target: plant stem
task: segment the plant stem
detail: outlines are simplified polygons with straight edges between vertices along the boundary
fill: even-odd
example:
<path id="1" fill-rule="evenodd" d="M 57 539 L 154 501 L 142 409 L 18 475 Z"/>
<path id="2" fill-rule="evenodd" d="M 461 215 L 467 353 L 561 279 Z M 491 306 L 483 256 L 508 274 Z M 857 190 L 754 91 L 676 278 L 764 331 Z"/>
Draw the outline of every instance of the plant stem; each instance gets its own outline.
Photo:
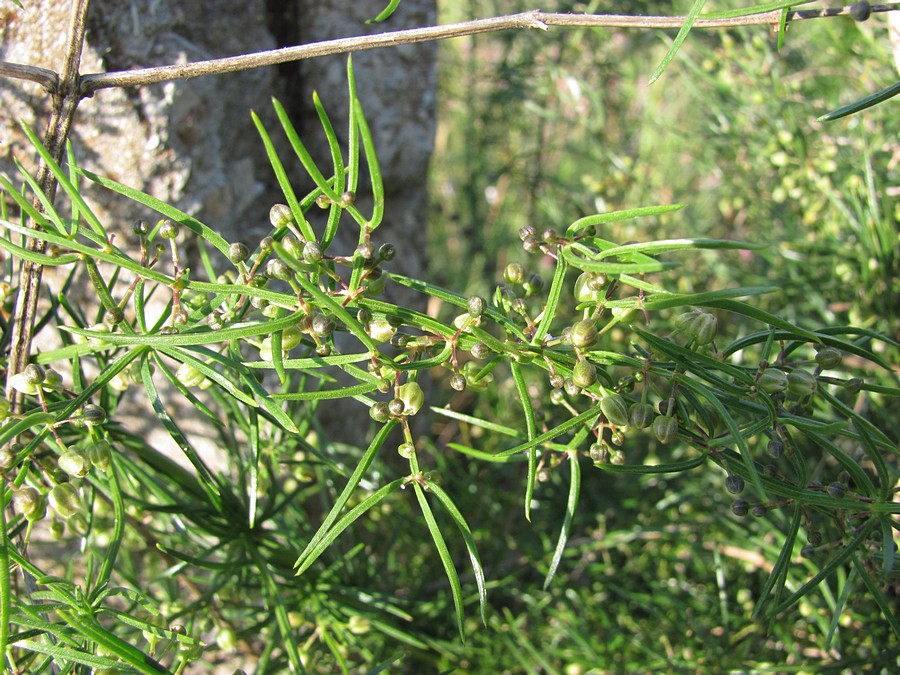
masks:
<path id="1" fill-rule="evenodd" d="M 82 95 L 79 91 L 79 67 L 83 50 L 86 20 L 89 0 L 74 0 L 65 57 L 58 85 L 52 96 L 52 114 L 43 143 L 57 163 L 61 160 L 74 115 Z M 22 396 L 14 391 L 9 383 L 12 376 L 22 371 L 28 363 L 42 275 L 42 265 L 24 260 L 20 271 L 19 291 L 13 316 L 10 355 L 7 375 L 6 396 L 11 402 L 13 412 L 19 409 Z M 41 190 L 52 203 L 55 196 L 57 182 L 47 163 L 42 160 L 38 169 L 37 180 Z M 39 239 L 29 238 L 25 245 L 28 251 L 43 253 L 47 244 Z M 42 210 L 41 202 L 35 197 L 33 203 L 36 209 Z M 36 228 L 37 224 L 30 218 L 29 227 Z"/>
<path id="2" fill-rule="evenodd" d="M 444 25 L 389 32 L 373 35 L 337 39 L 238 56 L 174 65 L 117 72 L 91 74 L 82 76 L 80 94 L 86 97 L 103 88 L 136 86 L 207 75 L 239 71 L 329 55 L 460 37 L 469 35 L 525 28 L 546 30 L 551 26 L 596 27 L 639 29 L 678 29 L 684 24 L 685 16 L 588 15 L 584 14 L 550 13 L 534 10 L 522 13 Z M 719 29 L 752 25 L 778 26 L 781 19 L 782 9 L 764 13 L 724 18 L 699 18 L 693 23 L 694 28 Z M 788 21 L 849 16 L 851 11 L 849 6 L 833 9 L 790 10 L 787 16 Z M 871 5 L 871 13 L 886 12 L 900 9 L 900 3 Z"/>

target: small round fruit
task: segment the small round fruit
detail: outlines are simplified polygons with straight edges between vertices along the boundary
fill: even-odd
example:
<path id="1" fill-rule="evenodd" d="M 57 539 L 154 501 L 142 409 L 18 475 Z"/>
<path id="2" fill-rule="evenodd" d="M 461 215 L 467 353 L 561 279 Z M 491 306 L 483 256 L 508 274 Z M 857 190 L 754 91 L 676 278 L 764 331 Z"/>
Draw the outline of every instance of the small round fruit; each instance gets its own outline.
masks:
<path id="1" fill-rule="evenodd" d="M 411 415 L 416 415 L 424 404 L 424 393 L 420 385 L 416 382 L 408 382 L 400 386 L 399 391 L 399 396 L 404 404 L 404 414 Z"/>
<path id="2" fill-rule="evenodd" d="M 504 270 L 504 278 L 507 283 L 517 285 L 523 284 L 526 278 L 526 273 L 522 265 L 518 263 L 509 263 Z"/>
<path id="3" fill-rule="evenodd" d="M 575 363 L 572 373 L 572 381 L 579 387 L 584 388 L 588 388 L 596 382 L 597 376 L 596 366 L 585 359 L 581 359 Z"/>
<path id="4" fill-rule="evenodd" d="M 818 351 L 815 358 L 816 362 L 822 369 L 826 370 L 835 368 L 840 365 L 842 358 L 841 351 L 831 347 L 826 347 Z"/>
<path id="5" fill-rule="evenodd" d="M 269 221 L 273 228 L 278 229 L 285 227 L 293 221 L 293 215 L 290 207 L 284 204 L 274 204 L 269 211 Z"/>
<path id="6" fill-rule="evenodd" d="M 655 414 L 654 408 L 651 404 L 647 403 L 636 402 L 631 405 L 628 412 L 629 426 L 642 429 L 650 426 L 653 422 Z"/>
<path id="7" fill-rule="evenodd" d="M 773 367 L 769 367 L 760 374 L 757 383 L 757 387 L 768 394 L 774 394 L 784 391 L 787 387 L 787 375 L 781 370 Z"/>
<path id="8" fill-rule="evenodd" d="M 467 313 L 472 317 L 480 317 L 486 309 L 486 301 L 481 297 L 476 295 L 469 298 L 467 302 Z"/>
<path id="9" fill-rule="evenodd" d="M 249 257 L 250 253 L 249 249 L 245 244 L 238 242 L 231 244 L 228 249 L 227 254 L 228 259 L 235 265 L 246 261 Z"/>
<path id="10" fill-rule="evenodd" d="M 727 475 L 725 482 L 725 486 L 727 491 L 732 494 L 740 494 L 745 489 L 745 482 L 742 477 L 735 475 Z"/>
<path id="11" fill-rule="evenodd" d="M 815 393 L 817 386 L 817 382 L 815 376 L 807 370 L 798 369 L 791 372 L 787 375 L 787 391 L 790 396 L 797 400 L 802 400 L 811 396 Z"/>
<path id="12" fill-rule="evenodd" d="M 742 517 L 747 515 L 749 511 L 749 505 L 747 501 L 742 499 L 737 499 L 732 505 L 731 509 L 733 514 L 737 516 Z"/>
<path id="13" fill-rule="evenodd" d="M 466 389 L 467 383 L 466 379 L 464 375 L 460 373 L 455 373 L 450 379 L 450 387 L 456 391 L 462 391 Z"/>
<path id="14" fill-rule="evenodd" d="M 571 328 L 570 337 L 573 346 L 579 349 L 584 349 L 590 347 L 597 340 L 598 332 L 594 322 L 589 320 L 583 320 L 575 323 Z"/>
<path id="15" fill-rule="evenodd" d="M 164 220 L 160 226 L 158 232 L 160 237 L 164 239 L 171 240 L 175 239 L 178 234 L 178 226 L 173 220 Z"/>

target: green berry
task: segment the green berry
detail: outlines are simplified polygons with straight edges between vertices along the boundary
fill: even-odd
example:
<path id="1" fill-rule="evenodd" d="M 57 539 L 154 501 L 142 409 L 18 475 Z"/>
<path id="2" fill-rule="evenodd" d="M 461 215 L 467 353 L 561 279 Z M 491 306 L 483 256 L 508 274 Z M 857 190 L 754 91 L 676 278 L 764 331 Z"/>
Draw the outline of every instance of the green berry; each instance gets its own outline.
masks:
<path id="1" fill-rule="evenodd" d="M 398 416 L 402 415 L 405 409 L 405 405 L 403 401 L 399 398 L 393 398 L 388 404 L 388 409 L 391 415 Z"/>
<path id="2" fill-rule="evenodd" d="M 86 454 L 92 465 L 97 469 L 106 473 L 112 460 L 112 447 L 108 441 L 104 440 L 99 441 L 86 447 Z"/>
<path id="3" fill-rule="evenodd" d="M 42 519 L 46 513 L 46 504 L 44 498 L 38 490 L 32 487 L 24 487 L 15 491 L 13 495 L 13 505 L 28 521 L 33 522 Z"/>
<path id="4" fill-rule="evenodd" d="M 200 386 L 206 378 L 205 375 L 196 368 L 191 363 L 183 362 L 176 371 L 176 377 L 177 381 L 186 387 L 191 387 Z"/>
<path id="5" fill-rule="evenodd" d="M 369 412 L 371 418 L 378 423 L 384 423 L 388 421 L 391 415 L 387 402 L 379 401 L 371 406 Z"/>
<path id="6" fill-rule="evenodd" d="M 82 410 L 82 416 L 85 423 L 91 425 L 98 425 L 103 423 L 106 421 L 107 417 L 106 411 L 100 406 L 92 404 L 86 404 Z"/>
<path id="7" fill-rule="evenodd" d="M 37 386 L 43 384 L 46 378 L 46 372 L 44 368 L 37 364 L 27 364 L 23 371 L 24 379 L 28 384 Z"/>
<path id="8" fill-rule="evenodd" d="M 412 443 L 406 442 L 398 446 L 398 454 L 402 457 L 406 459 L 410 459 L 415 453 L 415 447 Z"/>
<path id="9" fill-rule="evenodd" d="M 581 359 L 575 363 L 572 373 L 572 380 L 579 388 L 588 388 L 596 382 L 597 376 L 597 370 L 595 365 L 585 359 Z"/>
<path id="10" fill-rule="evenodd" d="M 625 398 L 618 394 L 614 393 L 608 395 L 601 400 L 600 405 L 601 410 L 608 421 L 615 426 L 627 426 L 629 422 L 628 403 Z"/>
<path id="11" fill-rule="evenodd" d="M 378 250 L 378 258 L 385 262 L 389 262 L 395 258 L 396 254 L 396 248 L 393 244 L 385 243 L 380 246 Z"/>
<path id="12" fill-rule="evenodd" d="M 269 278 L 284 281 L 286 281 L 292 278 L 292 270 L 283 260 L 276 258 L 269 260 L 266 266 L 266 274 Z"/>
<path id="13" fill-rule="evenodd" d="M 592 281 L 595 276 L 590 273 L 584 271 L 576 280 L 574 287 L 574 296 L 577 303 L 590 303 L 597 304 L 601 302 L 604 296 L 603 289 L 593 288 Z"/>
<path id="14" fill-rule="evenodd" d="M 574 324 L 571 328 L 570 335 L 570 339 L 573 346 L 579 349 L 584 349 L 590 347 L 597 340 L 598 334 L 597 328 L 591 320 L 583 320 Z"/>
<path id="15" fill-rule="evenodd" d="M 471 349 L 471 353 L 473 357 L 480 360 L 484 359 L 488 357 L 490 353 L 490 348 L 483 342 L 478 341 L 474 344 Z"/>
<path id="16" fill-rule="evenodd" d="M 772 438 L 767 445 L 767 451 L 774 459 L 778 459 L 783 456 L 785 447 L 783 441 L 777 438 Z"/>
<path id="17" fill-rule="evenodd" d="M 320 338 L 325 338 L 331 335 L 335 328 L 335 322 L 329 317 L 323 314 L 316 314 L 313 318 L 311 326 L 313 333 Z"/>
<path id="18" fill-rule="evenodd" d="M 598 443 L 595 443 L 590 446 L 589 454 L 591 459 L 594 463 L 605 463 L 609 461 L 610 455 L 608 448 L 603 445 Z"/>
<path id="19" fill-rule="evenodd" d="M 549 377 L 549 382 L 551 386 L 556 389 L 560 389 L 564 386 L 565 380 L 563 376 L 558 373 L 552 373 Z"/>
<path id="20" fill-rule="evenodd" d="M 845 497 L 847 488 L 845 484 L 841 482 L 833 482 L 827 486 L 827 493 L 833 498 L 837 499 L 841 499 Z"/>

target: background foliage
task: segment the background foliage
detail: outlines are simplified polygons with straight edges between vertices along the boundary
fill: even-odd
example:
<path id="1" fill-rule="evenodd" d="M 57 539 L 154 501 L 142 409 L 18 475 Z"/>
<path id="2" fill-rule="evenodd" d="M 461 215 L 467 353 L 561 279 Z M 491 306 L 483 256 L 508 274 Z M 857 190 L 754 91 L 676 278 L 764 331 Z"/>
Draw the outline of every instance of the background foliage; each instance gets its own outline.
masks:
<path id="1" fill-rule="evenodd" d="M 444 44 L 441 114 L 433 172 L 430 278 L 404 281 L 433 297 L 430 317 L 379 300 L 377 268 L 391 269 L 377 236 L 378 172 L 359 109 L 348 153 L 316 176 L 317 192 L 295 196 L 283 177 L 289 211 L 273 217 L 274 242 L 249 242 L 245 252 L 190 218 L 110 180 L 59 168 L 67 198 L 46 224 L 56 266 L 83 270 L 105 306 L 95 312 L 52 297 L 42 325 L 65 324 L 60 346 L 36 359 L 65 371 L 66 390 L 48 387 L 45 412 L 38 404 L 2 426 L 3 440 L 19 439 L 4 458 L 8 493 L 29 486 L 52 493 L 47 517 L 32 524 L 21 502 L 6 512 L 10 560 L 33 575 L 3 577 L 4 612 L 12 612 L 9 657 L 22 672 L 48 671 L 50 662 L 130 672 L 207 671 L 212 663 L 237 664 L 260 672 L 360 670 L 515 672 L 641 671 L 671 669 L 894 669 L 898 660 L 897 569 L 894 561 L 897 388 L 897 145 L 888 104 L 841 122 L 816 123 L 816 116 L 896 80 L 883 30 L 877 22 L 821 21 L 794 26 L 780 55 L 762 28 L 692 34 L 660 82 L 646 87 L 672 36 L 573 29 L 538 35 L 483 35 Z M 602 224 L 586 245 L 694 238 L 752 242 L 737 246 L 697 244 L 653 257 L 686 265 L 640 278 L 679 296 L 674 302 L 648 291 L 649 324 L 641 312 L 611 326 L 590 349 L 600 380 L 587 386 L 599 400 L 615 390 L 632 399 L 667 404 L 673 377 L 684 375 L 677 440 L 631 429 L 617 442 L 616 414 L 606 412 L 595 451 L 581 426 L 539 445 L 530 440 L 592 409 L 590 397 L 553 385 L 550 366 L 571 379 L 579 358 L 562 342 L 538 356 L 519 337 L 549 298 L 559 298 L 548 336 L 590 313 L 571 297 L 577 273 L 556 276 L 554 258 L 522 250 L 522 227 L 565 237 L 570 224 L 593 214 L 675 202 L 686 207 Z M 815 401 L 789 400 L 785 456 L 771 450 L 769 397 L 755 394 L 761 359 L 820 376 Z M 142 203 L 149 223 L 113 246 L 77 196 L 100 185 Z M 188 465 L 174 463 L 118 422 L 116 411 L 136 388 L 184 452 Z M 368 449 L 330 443 L 314 412 L 340 394 L 356 397 L 372 442 Z M 210 468 L 178 426 L 177 397 L 211 420 L 225 468 Z M 715 348 L 679 323 L 679 316 L 706 301 L 717 318 Z M 14 257 L 26 201 L 10 182 L 5 247 Z M 443 22 L 512 11 L 508 2 L 444 6 Z M 376 210 L 362 215 L 342 189 L 371 174 Z M 339 217 L 343 228 L 362 226 L 357 251 L 327 250 Z M 409 376 L 432 379 L 419 428 L 406 424 L 416 403 Z M 819 339 L 841 345 L 843 360 L 822 374 Z M 364 412 L 394 397 L 406 407 L 376 424 Z M 774 287 L 740 305 L 728 304 L 730 288 Z M 603 288 L 628 308 L 641 300 L 614 280 Z M 101 405 L 109 420 L 86 425 L 48 423 L 98 414 L 86 402 Z M 76 486 L 80 501 L 65 520 L 61 485 Z M 722 429 L 730 415 L 746 432 L 746 450 Z M 670 12 L 671 6 L 627 2 L 616 11 Z M 280 356 L 295 324 L 305 328 L 295 352 Z M 184 273 L 185 247 L 198 248 L 201 264 Z M 480 327 L 469 296 L 490 300 Z M 124 296 L 126 322 L 104 321 Z M 75 468 L 65 448 L 78 448 L 91 464 Z M 710 413 L 704 391 L 714 391 L 727 406 Z M 257 269 L 270 277 L 265 286 L 241 285 Z M 286 227 L 327 254 L 284 238 Z M 597 12 L 606 8 L 595 3 L 558 9 Z M 778 333 L 767 328 L 771 314 L 786 322 Z M 670 473 L 644 473 L 652 465 L 671 465 Z M 112 265 L 94 268 L 78 252 Z M 105 440 L 115 452 L 103 471 Z M 472 359 L 484 341 L 492 356 Z M 629 253 L 621 264 L 651 263 Z M 169 233 L 159 217 L 181 223 Z M 748 484 L 736 498 L 736 476 Z M 259 126 L 264 143 L 276 134 Z M 449 382 L 463 374 L 462 392 Z"/>

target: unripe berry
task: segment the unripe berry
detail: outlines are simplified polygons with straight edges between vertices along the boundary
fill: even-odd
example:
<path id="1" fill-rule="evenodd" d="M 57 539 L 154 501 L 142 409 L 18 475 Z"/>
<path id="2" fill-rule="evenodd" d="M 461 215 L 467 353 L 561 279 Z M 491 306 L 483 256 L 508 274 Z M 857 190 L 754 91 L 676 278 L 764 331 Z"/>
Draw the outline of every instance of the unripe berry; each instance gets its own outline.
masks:
<path id="1" fill-rule="evenodd" d="M 136 220 L 132 225 L 132 233 L 136 236 L 145 236 L 149 232 L 149 228 L 143 220 Z"/>
<path id="2" fill-rule="evenodd" d="M 37 364 L 27 364 L 23 371 L 24 378 L 27 383 L 35 386 L 43 384 L 46 378 L 46 372 L 44 368 Z"/>
<path id="3" fill-rule="evenodd" d="M 717 320 L 715 316 L 710 313 L 697 309 L 680 315 L 675 319 L 676 330 L 684 335 L 688 342 L 692 342 L 697 345 L 703 345 L 711 343 L 715 338 L 717 331 Z"/>
<path id="4" fill-rule="evenodd" d="M 321 338 L 329 337 L 333 332 L 335 328 L 335 322 L 329 317 L 323 314 L 317 314 L 313 317 L 311 327 L 314 334 Z"/>
<path id="5" fill-rule="evenodd" d="M 575 323 L 571 328 L 570 337 L 573 346 L 580 349 L 588 348 L 596 341 L 598 334 L 596 327 L 592 321 L 588 320 L 583 320 Z"/>
<path id="6" fill-rule="evenodd" d="M 406 459 L 410 459 L 415 453 L 415 446 L 411 443 L 407 442 L 398 446 L 398 454 L 402 457 Z"/>
<path id="7" fill-rule="evenodd" d="M 584 271 L 577 279 L 574 286 L 574 297 L 578 303 L 591 303 L 598 304 L 603 298 L 603 293 L 602 289 L 596 289 L 592 287 L 592 274 Z"/>
<path id="8" fill-rule="evenodd" d="M 785 446 L 782 440 L 778 438 L 772 438 L 767 445 L 767 451 L 774 459 L 778 459 L 782 457 L 784 453 Z"/>
<path id="9" fill-rule="evenodd" d="M 746 516 L 749 511 L 749 506 L 748 502 L 742 499 L 737 499 L 732 505 L 731 509 L 734 515 L 741 517 Z"/>
<path id="10" fill-rule="evenodd" d="M 385 262 L 389 262 L 395 258 L 396 254 L 396 247 L 392 244 L 388 243 L 384 243 L 379 247 L 378 252 L 378 258 Z"/>
<path id="11" fill-rule="evenodd" d="M 266 274 L 269 278 L 284 281 L 289 280 L 292 276 L 292 270 L 282 259 L 274 258 L 267 262 L 266 269 Z"/>
<path id="12" fill-rule="evenodd" d="M 391 415 L 397 416 L 402 415 L 405 409 L 405 405 L 403 401 L 399 398 L 393 398 L 388 404 L 388 408 Z"/>
<path id="13" fill-rule="evenodd" d="M 537 233 L 536 228 L 530 225 L 528 225 L 520 228 L 518 232 L 520 239 L 524 241 L 527 237 L 536 237 Z"/>
<path id="14" fill-rule="evenodd" d="M 581 359 L 575 363 L 572 373 L 572 381 L 579 387 L 584 388 L 588 388 L 596 382 L 597 376 L 596 366 L 585 359 Z"/>
<path id="15" fill-rule="evenodd" d="M 112 460 L 112 447 L 107 440 L 101 440 L 86 447 L 86 454 L 92 465 L 97 469 L 106 473 Z"/>
<path id="16" fill-rule="evenodd" d="M 865 0 L 862 0 L 850 6 L 850 15 L 856 22 L 864 22 L 871 16 L 871 4 Z"/>
<path id="17" fill-rule="evenodd" d="M 600 403 L 601 410 L 608 421 L 615 426 L 627 426 L 629 422 L 628 404 L 625 398 L 618 394 L 612 393 L 603 398 Z"/>
<path id="18" fill-rule="evenodd" d="M 193 387 L 201 385 L 206 378 L 205 375 L 188 362 L 183 362 L 176 371 L 176 380 L 186 387 Z"/>
<path id="19" fill-rule="evenodd" d="M 761 517 L 765 515 L 768 509 L 764 504 L 755 504 L 751 510 L 751 514 L 755 517 Z"/>
<path id="20" fill-rule="evenodd" d="M 845 497 L 847 488 L 846 485 L 840 482 L 833 482 L 827 486 L 827 493 L 833 498 L 837 499 L 841 499 Z"/>
<path id="21" fill-rule="evenodd" d="M 591 459 L 594 463 L 605 463 L 609 461 L 610 455 L 608 448 L 598 443 L 595 443 L 590 446 L 589 454 Z"/>
<path id="22" fill-rule="evenodd" d="M 661 417 L 655 419 L 652 426 L 654 434 L 659 441 L 663 443 L 669 443 L 677 437 L 678 425 L 677 420 L 673 417 Z"/>
<path id="23" fill-rule="evenodd" d="M 564 385 L 565 381 L 564 377 L 558 373 L 552 373 L 549 377 L 549 382 L 552 388 L 561 389 Z"/>

